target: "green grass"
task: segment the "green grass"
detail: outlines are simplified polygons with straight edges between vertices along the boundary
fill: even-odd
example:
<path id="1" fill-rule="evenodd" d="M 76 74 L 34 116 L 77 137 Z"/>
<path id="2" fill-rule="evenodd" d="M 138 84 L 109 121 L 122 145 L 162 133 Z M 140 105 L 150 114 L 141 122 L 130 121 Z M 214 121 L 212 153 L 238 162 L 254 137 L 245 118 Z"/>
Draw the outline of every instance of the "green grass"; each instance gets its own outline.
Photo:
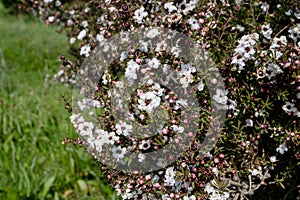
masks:
<path id="1" fill-rule="evenodd" d="M 70 98 L 72 92 L 70 88 L 57 84 L 47 84 L 45 80 L 46 74 L 54 75 L 60 64 L 58 59 L 61 54 L 67 54 L 68 46 L 66 36 L 56 33 L 55 27 L 46 28 L 44 24 L 33 18 L 22 16 L 8 16 L 0 3 L 0 132 L 0 199 L 99 199 L 117 199 L 115 193 L 109 188 L 88 154 L 82 149 L 75 148 L 71 146 L 64 146 L 60 143 L 64 137 L 77 137 L 69 120 L 69 114 L 64 108 L 64 103 L 61 96 L 63 92 Z"/>

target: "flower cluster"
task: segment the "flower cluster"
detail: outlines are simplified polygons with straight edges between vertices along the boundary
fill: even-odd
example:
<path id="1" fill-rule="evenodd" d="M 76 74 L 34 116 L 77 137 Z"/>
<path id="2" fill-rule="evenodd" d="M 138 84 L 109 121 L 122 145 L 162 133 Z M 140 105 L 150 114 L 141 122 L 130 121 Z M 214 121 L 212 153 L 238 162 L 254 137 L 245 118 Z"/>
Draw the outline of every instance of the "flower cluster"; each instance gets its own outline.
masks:
<path id="1" fill-rule="evenodd" d="M 75 102 L 77 109 L 73 109 L 71 120 L 80 136 L 85 139 L 85 143 L 94 158 L 99 161 L 101 171 L 123 199 L 236 199 L 254 195 L 258 199 L 268 198 L 261 195 L 275 184 L 289 186 L 289 190 L 281 189 L 284 195 L 299 183 L 299 178 L 292 180 L 299 170 L 300 148 L 300 130 L 299 126 L 300 108 L 300 17 L 299 1 L 293 0 L 288 3 L 282 0 L 274 1 L 247 0 L 219 1 L 178 0 L 174 1 L 86 1 L 88 2 L 50 0 L 38 1 L 28 0 L 20 7 L 37 15 L 49 25 L 56 24 L 67 31 L 71 50 L 78 60 L 72 63 L 63 57 L 62 61 L 64 66 L 57 76 L 61 82 L 76 84 L 73 74 L 86 72 L 78 67 L 86 58 L 92 57 L 94 49 L 100 48 L 105 54 L 111 48 L 105 41 L 118 33 L 129 45 L 131 35 L 141 28 L 150 28 L 144 38 L 156 40 L 156 46 L 151 46 L 143 39 L 137 41 L 138 49 L 119 52 L 119 57 L 107 66 L 97 85 L 90 84 L 95 88 L 93 95 Z M 177 31 L 191 38 L 195 44 L 210 52 L 213 61 L 221 75 L 220 79 L 224 82 L 224 87 L 211 94 L 208 90 L 219 85 L 220 80 L 213 78 L 207 81 L 204 73 L 200 73 L 194 63 L 183 58 L 188 54 L 190 43 L 183 40 L 173 41 L 173 48 L 167 49 L 168 43 L 161 39 L 162 35 L 153 26 Z M 102 162 L 107 156 L 113 164 L 130 165 L 132 161 L 124 159 L 133 152 L 137 152 L 134 167 L 142 167 L 150 163 L 145 153 L 158 150 L 167 144 L 183 143 L 189 137 L 195 138 L 188 146 L 188 151 L 184 152 L 172 163 L 167 162 L 175 159 L 166 151 L 167 159 L 155 159 L 156 170 L 145 173 L 138 171 L 126 172 L 118 170 Z M 181 96 L 196 96 L 198 105 L 197 129 L 186 132 L 194 115 L 184 116 L 184 109 L 190 105 Z M 225 109 L 227 113 L 224 125 L 219 123 L 213 115 L 215 108 L 211 105 L 214 100 L 218 105 L 217 109 Z M 137 128 L 131 121 L 135 121 L 146 126 L 151 126 L 151 122 L 159 125 L 159 129 L 153 135 L 141 127 Z M 173 78 L 178 82 L 179 91 L 173 91 L 164 86 L 165 81 L 172 82 Z M 215 147 L 202 154 L 205 138 L 216 143 Z M 220 134 L 219 138 L 205 133 L 210 126 Z M 177 76 L 164 80 L 160 80 L 160 75 L 171 73 L 175 71 Z M 142 83 L 134 89 L 130 90 L 137 81 Z M 131 91 L 132 96 L 125 96 L 123 91 Z M 180 96 L 177 92 L 187 91 Z M 192 91 L 188 90 L 191 86 L 196 89 Z M 179 46 L 187 47 L 183 51 Z M 212 67 L 206 71 L 215 71 Z M 168 121 L 162 121 L 167 115 Z M 98 65 L 104 64 L 97 60 Z"/>

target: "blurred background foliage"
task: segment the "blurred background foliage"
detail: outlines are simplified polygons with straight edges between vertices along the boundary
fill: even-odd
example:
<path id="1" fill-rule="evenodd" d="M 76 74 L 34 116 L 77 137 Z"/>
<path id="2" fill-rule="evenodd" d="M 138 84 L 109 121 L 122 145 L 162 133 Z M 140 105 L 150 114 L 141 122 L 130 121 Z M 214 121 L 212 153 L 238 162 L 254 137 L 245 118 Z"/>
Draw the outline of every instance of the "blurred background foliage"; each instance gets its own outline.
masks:
<path id="1" fill-rule="evenodd" d="M 76 135 L 69 121 L 69 114 L 64 108 L 63 94 L 70 100 L 73 88 L 45 81 L 47 74 L 51 77 L 57 72 L 60 65 L 59 57 L 62 52 L 69 56 L 67 36 L 57 33 L 57 26 L 48 28 L 33 17 L 20 15 L 10 15 L 17 7 L 17 1 L 11 0 L 4 0 L 0 4 L 0 133 L 0 199 L 77 199 L 117 199 L 116 195 L 107 184 L 105 178 L 100 173 L 97 166 L 84 149 L 76 148 L 71 145 L 62 145 L 62 140 L 66 137 L 74 138 Z"/>

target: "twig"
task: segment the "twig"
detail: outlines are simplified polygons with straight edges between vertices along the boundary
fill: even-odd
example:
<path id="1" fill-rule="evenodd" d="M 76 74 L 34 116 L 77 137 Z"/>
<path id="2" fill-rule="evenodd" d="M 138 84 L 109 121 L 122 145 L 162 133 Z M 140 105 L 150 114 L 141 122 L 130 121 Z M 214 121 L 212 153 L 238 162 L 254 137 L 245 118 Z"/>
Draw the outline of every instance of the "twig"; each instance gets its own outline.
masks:
<path id="1" fill-rule="evenodd" d="M 252 14 L 252 19 L 255 27 L 256 21 L 255 17 L 254 12 L 251 1 L 249 3 L 251 12 Z"/>
<path id="2" fill-rule="evenodd" d="M 271 44 L 273 42 L 274 38 L 275 38 L 280 34 L 286 29 L 290 26 L 288 25 L 287 25 L 279 31 L 272 39 L 270 42 Z"/>
<path id="3" fill-rule="evenodd" d="M 283 200 L 285 200 L 290 192 L 297 188 L 300 188 L 300 185 L 297 186 L 289 190 L 287 194 L 285 195 Z"/>
<path id="4" fill-rule="evenodd" d="M 248 192 L 249 194 L 252 189 L 252 184 L 251 175 L 250 174 L 248 175 L 249 181 L 249 188 Z"/>

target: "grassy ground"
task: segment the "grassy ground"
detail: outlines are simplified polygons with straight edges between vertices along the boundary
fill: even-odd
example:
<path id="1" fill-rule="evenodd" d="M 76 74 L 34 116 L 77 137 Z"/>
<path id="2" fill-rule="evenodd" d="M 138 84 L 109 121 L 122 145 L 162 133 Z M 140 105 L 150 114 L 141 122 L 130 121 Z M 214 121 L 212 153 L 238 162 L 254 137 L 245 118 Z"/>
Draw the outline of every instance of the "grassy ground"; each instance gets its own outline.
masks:
<path id="1" fill-rule="evenodd" d="M 116 199 L 116 196 L 106 184 L 87 153 L 80 149 L 69 146 L 64 146 L 60 143 L 64 137 L 76 137 L 69 121 L 69 115 L 64 108 L 64 104 L 61 96 L 63 92 L 71 98 L 71 89 L 58 84 L 48 84 L 44 81 L 46 74 L 54 74 L 60 64 L 58 58 L 60 54 L 67 52 L 67 38 L 62 34 L 55 33 L 55 27 L 47 28 L 43 24 L 34 19 L 22 16 L 7 16 L 0 4 L 0 134 L 0 199 L 99 199 Z"/>

